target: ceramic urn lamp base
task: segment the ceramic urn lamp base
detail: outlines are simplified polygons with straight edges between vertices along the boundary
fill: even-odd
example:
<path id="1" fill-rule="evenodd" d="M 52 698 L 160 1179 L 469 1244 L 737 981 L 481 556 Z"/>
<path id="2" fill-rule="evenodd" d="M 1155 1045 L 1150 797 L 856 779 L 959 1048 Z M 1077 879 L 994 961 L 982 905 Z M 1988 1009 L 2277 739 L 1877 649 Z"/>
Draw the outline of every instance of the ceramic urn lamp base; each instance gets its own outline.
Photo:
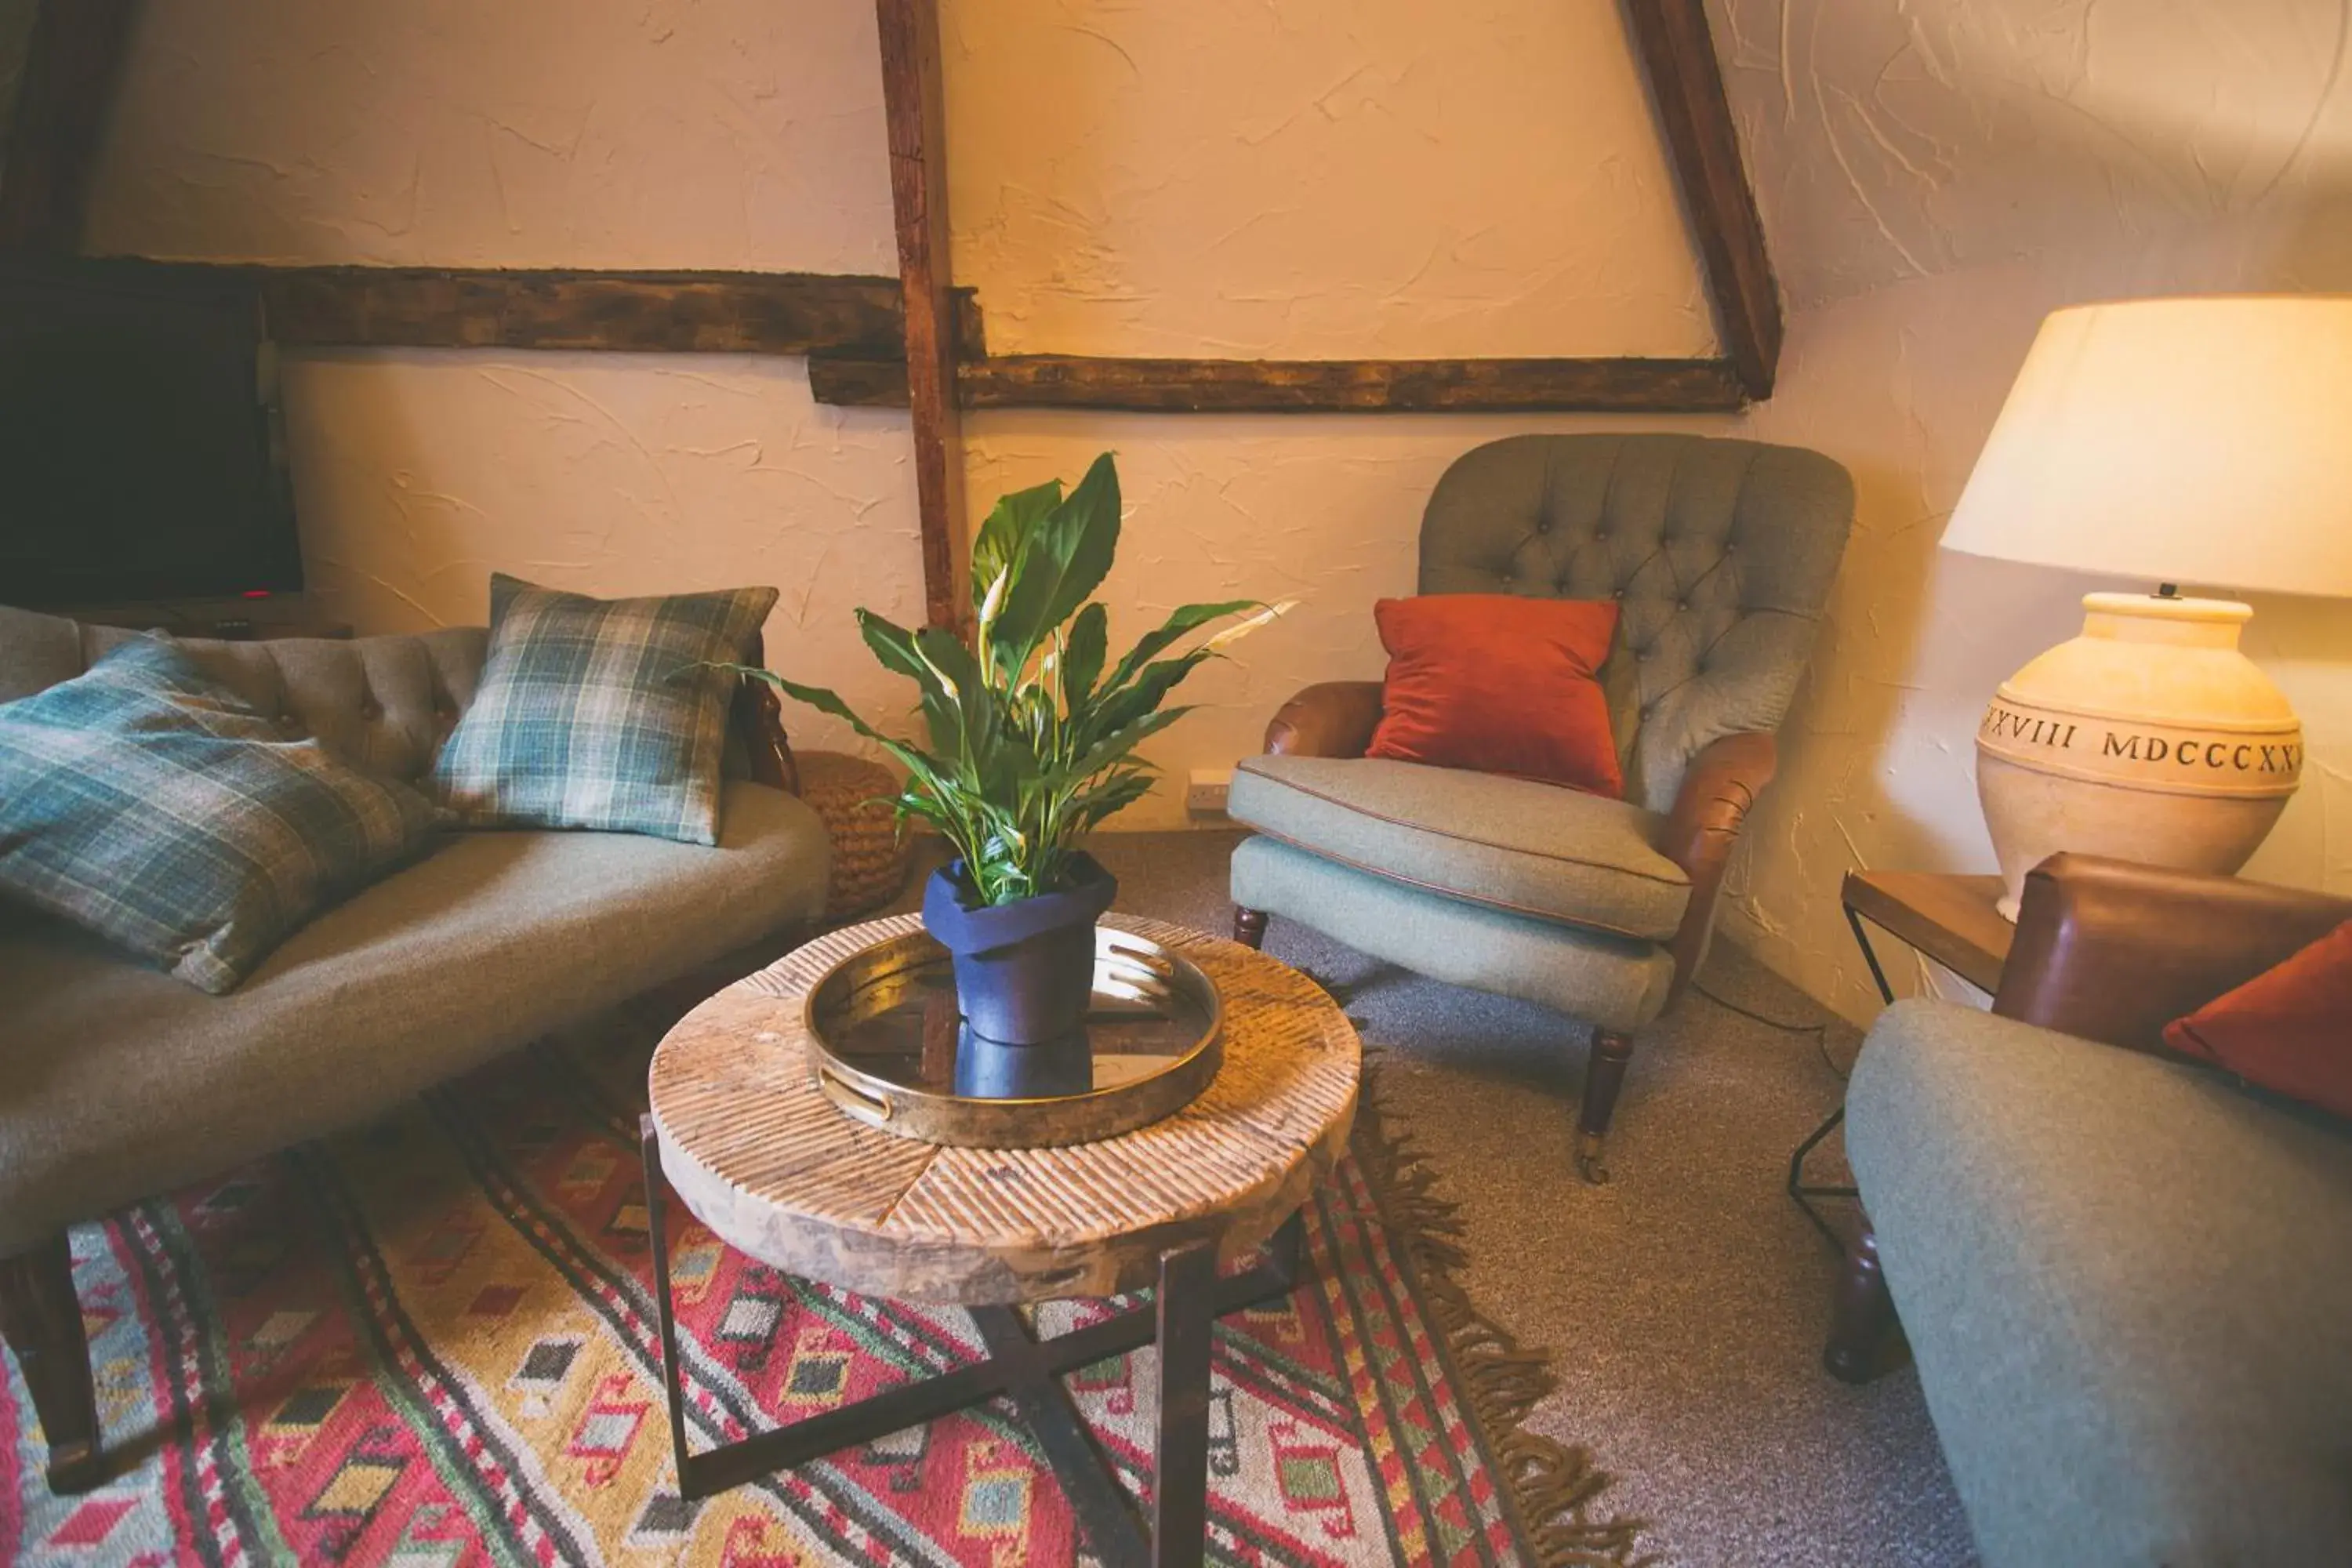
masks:
<path id="1" fill-rule="evenodd" d="M 2098 593 L 2085 595 L 2083 634 L 2039 656 L 1998 689 L 1977 739 L 1979 792 L 2006 886 L 2000 910 L 2014 921 L 2024 875 L 2053 852 L 2071 850 L 2226 875 L 2239 870 L 2268 833 L 2298 784 L 2305 755 L 2301 725 L 2283 693 L 2237 647 L 2250 607 L 2226 600 Z"/>

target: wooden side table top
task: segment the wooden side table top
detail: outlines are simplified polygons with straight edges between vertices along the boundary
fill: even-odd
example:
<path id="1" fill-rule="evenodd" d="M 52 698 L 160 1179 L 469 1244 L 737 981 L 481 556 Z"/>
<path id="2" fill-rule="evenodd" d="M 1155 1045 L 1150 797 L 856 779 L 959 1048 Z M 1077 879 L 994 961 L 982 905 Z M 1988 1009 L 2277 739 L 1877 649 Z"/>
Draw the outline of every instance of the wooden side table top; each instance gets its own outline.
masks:
<path id="1" fill-rule="evenodd" d="M 1016 1150 L 942 1147 L 900 1137 L 844 1116 L 815 1086 L 807 1058 L 804 1000 L 819 978 L 837 961 L 877 941 L 919 928 L 919 916 L 899 916 L 851 927 L 818 939 L 704 1002 L 664 1037 L 649 1070 L 650 1102 L 667 1181 L 698 1219 L 726 1243 L 783 1271 L 892 1299 L 982 1305 L 1118 1293 L 1154 1282 L 1163 1251 L 1213 1237 L 1227 1260 L 1262 1246 L 1339 1161 L 1352 1123 L 1360 1071 L 1360 1042 L 1338 1005 L 1307 976 L 1239 944 L 1161 922 L 1114 916 L 1108 921 L 1181 952 L 1216 983 L 1225 1004 L 1224 1062 L 1198 1100 L 1171 1117 L 1117 1138 L 1059 1148 Z"/>
<path id="2" fill-rule="evenodd" d="M 1987 993 L 1997 992 L 2015 929 L 1994 907 L 2004 888 L 2000 876 L 1874 870 L 1847 872 L 1840 890 L 1843 904 Z"/>

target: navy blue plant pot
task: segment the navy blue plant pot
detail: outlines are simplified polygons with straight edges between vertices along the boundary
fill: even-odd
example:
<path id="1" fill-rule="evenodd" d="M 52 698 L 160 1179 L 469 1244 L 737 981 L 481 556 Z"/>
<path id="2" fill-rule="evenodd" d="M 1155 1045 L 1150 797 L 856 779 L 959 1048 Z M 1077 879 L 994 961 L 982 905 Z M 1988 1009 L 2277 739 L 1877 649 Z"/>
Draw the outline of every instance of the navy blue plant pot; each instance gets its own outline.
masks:
<path id="1" fill-rule="evenodd" d="M 1066 1039 L 1081 1031 L 1092 994 L 1096 922 L 1116 898 L 1117 880 L 1083 851 L 1072 857 L 1076 885 L 1066 890 L 992 907 L 972 902 L 959 861 L 933 874 L 926 889 L 922 915 L 928 930 L 951 954 L 960 1009 L 971 1032 L 984 1040 L 1008 1046 L 1038 1046 Z"/>

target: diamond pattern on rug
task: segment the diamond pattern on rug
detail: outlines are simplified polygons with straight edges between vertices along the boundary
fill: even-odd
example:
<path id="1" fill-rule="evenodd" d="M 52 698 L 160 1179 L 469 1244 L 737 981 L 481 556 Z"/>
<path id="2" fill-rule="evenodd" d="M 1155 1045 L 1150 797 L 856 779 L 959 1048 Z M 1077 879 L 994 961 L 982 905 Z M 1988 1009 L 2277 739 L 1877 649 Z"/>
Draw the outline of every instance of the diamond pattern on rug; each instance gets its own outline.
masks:
<path id="1" fill-rule="evenodd" d="M 545 1047 L 519 1054 L 368 1129 L 312 1144 L 75 1233 L 76 1279 L 93 1333 L 107 1441 L 134 1468 L 86 1499 L 53 1499 L 45 1489 L 38 1431 L 12 1360 L 0 1410 L 0 1559 L 45 1563 L 383 1563 L 432 1568 L 495 1563 L 704 1562 L 819 1568 L 1065 1564 L 1094 1558 L 1035 1440 L 1000 1402 L 691 1504 L 679 1499 L 660 1377 L 633 1105 L 599 1097 L 630 1072 Z M 1217 1331 L 1211 1416 L 1211 1563 L 1286 1568 L 1434 1563 L 1494 1566 L 1533 1560 L 1511 1511 L 1510 1489 L 1410 1272 L 1407 1234 L 1391 1230 L 1364 1166 L 1350 1158 L 1308 1205 L 1303 1283 L 1288 1300 L 1230 1315 Z M 785 1277 L 725 1247 L 675 1205 L 668 1218 L 690 1442 L 702 1447 L 840 1406 L 982 1354 L 976 1329 L 962 1311 L 879 1300 Z M 1098 1446 L 1139 1508 L 1149 1501 L 1157 1352 L 1148 1349 L 1082 1369 L 1066 1383 Z M 1074 1301 L 1039 1309 L 1040 1331 L 1066 1332 L 1113 1309 Z"/>

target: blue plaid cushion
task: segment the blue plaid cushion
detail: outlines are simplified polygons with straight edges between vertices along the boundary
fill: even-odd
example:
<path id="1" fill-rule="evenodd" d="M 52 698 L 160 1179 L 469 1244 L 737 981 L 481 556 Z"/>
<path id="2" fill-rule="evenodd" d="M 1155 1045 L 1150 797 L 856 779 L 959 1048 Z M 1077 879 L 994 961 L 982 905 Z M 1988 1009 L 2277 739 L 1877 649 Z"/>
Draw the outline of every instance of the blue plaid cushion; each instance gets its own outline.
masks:
<path id="1" fill-rule="evenodd" d="M 722 752 L 735 678 L 700 666 L 706 662 L 742 662 L 778 595 L 772 587 L 609 601 L 542 588 L 500 574 L 492 576 L 489 650 L 478 692 L 437 758 L 434 781 L 444 803 L 469 826 L 583 828 L 639 833 L 707 845 L 716 843 Z"/>
<path id="2" fill-rule="evenodd" d="M 365 774 L 325 752 L 314 739 L 296 738 L 205 675 L 166 640 L 147 637 L 121 645 L 79 676 L 0 708 L 0 890 L 104 935 L 210 994 L 231 991 L 274 946 L 322 906 L 362 887 L 424 847 L 436 821 L 435 807 L 413 788 Z"/>

